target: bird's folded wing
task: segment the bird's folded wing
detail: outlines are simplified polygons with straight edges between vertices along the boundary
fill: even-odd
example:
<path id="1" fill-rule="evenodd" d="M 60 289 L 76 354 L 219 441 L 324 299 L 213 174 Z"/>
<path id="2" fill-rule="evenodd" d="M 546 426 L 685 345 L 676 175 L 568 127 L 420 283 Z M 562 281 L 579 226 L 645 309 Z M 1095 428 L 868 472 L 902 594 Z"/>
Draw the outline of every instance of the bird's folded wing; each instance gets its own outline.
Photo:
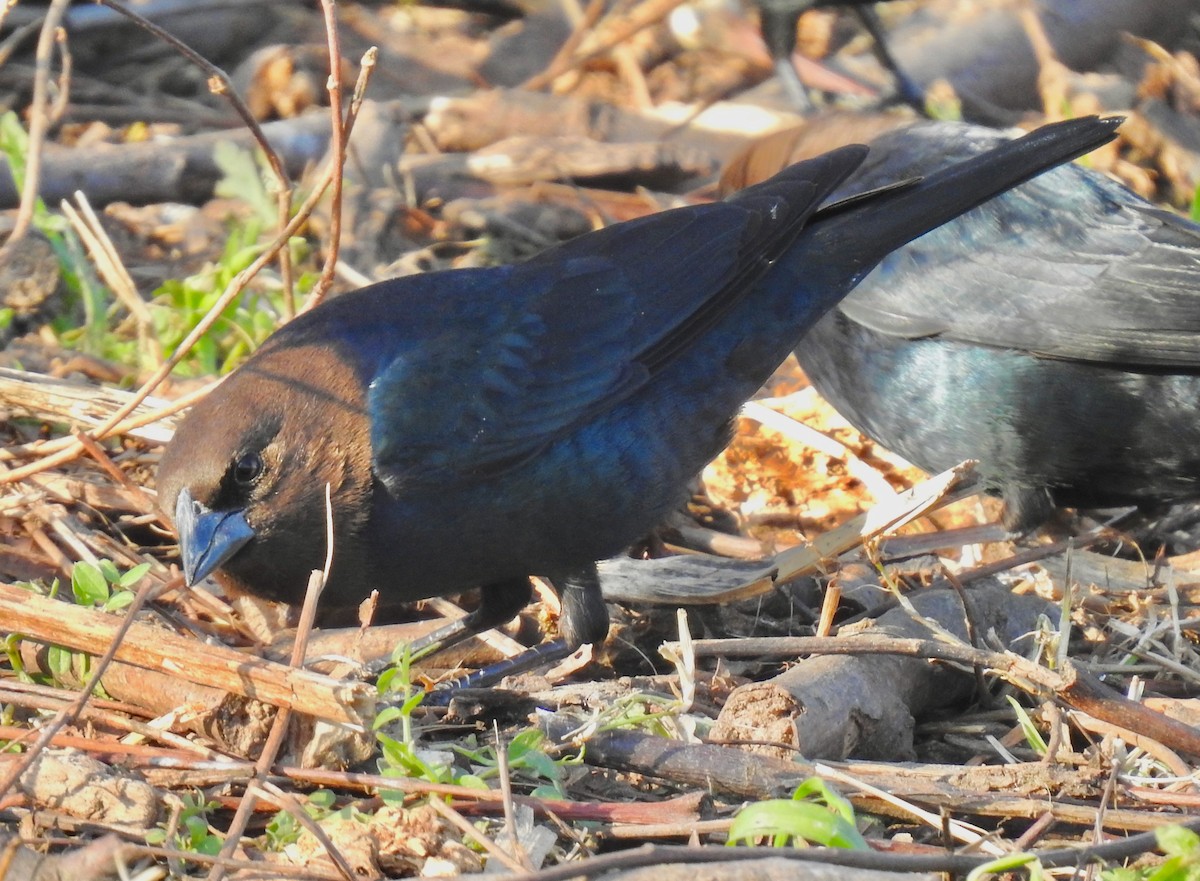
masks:
<path id="1" fill-rule="evenodd" d="M 1200 227 L 1180 217 L 1152 207 L 1115 185 L 1074 167 L 1055 170 L 934 231 L 886 258 L 840 307 L 852 320 L 884 334 L 912 338 L 929 336 L 1026 351 L 1045 357 L 1152 367 L 1200 367 Z"/>
<path id="2" fill-rule="evenodd" d="M 853 320 L 880 333 L 909 338 L 932 337 L 1017 349 L 1052 358 L 1163 367 L 1200 367 L 1200 225 L 1150 205 L 1104 175 L 1074 164 L 1050 171 L 940 227 L 886 257 L 839 308 Z M 928 122 L 889 131 L 873 139 L 869 156 L 834 197 L 842 197 L 913 175 L 928 175 L 949 164 L 975 156 L 1007 140 L 1004 135 L 980 127 Z"/>
<path id="3" fill-rule="evenodd" d="M 463 304 L 464 313 L 450 332 L 409 345 L 372 382 L 368 399 L 375 470 L 393 492 L 413 483 L 451 483 L 509 470 L 632 394 L 670 364 L 747 293 L 793 241 L 822 200 L 861 161 L 862 149 L 849 149 L 790 170 L 766 187 L 752 188 L 729 202 L 687 208 L 620 224 L 562 246 L 497 275 L 511 295 Z M 457 389 L 454 403 L 443 397 L 446 388 Z"/>

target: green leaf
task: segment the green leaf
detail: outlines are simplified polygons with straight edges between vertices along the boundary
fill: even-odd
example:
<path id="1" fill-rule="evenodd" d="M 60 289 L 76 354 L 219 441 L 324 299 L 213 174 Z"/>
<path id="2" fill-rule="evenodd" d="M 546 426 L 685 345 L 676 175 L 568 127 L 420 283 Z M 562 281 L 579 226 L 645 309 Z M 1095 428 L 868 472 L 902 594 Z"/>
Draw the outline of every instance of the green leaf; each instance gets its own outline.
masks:
<path id="1" fill-rule="evenodd" d="M 1154 828 L 1155 835 L 1159 848 L 1166 854 L 1170 856 L 1180 856 L 1195 860 L 1200 859 L 1200 837 L 1196 833 L 1178 825 L 1167 825 Z"/>
<path id="2" fill-rule="evenodd" d="M 103 559 L 98 562 L 97 566 L 104 578 L 111 584 L 117 584 L 120 578 L 120 573 L 113 561 L 107 559 Z"/>
<path id="3" fill-rule="evenodd" d="M 1028 745 L 1040 756 L 1044 756 L 1048 749 L 1048 745 L 1042 737 L 1028 711 L 1017 702 L 1012 695 L 1008 695 L 1007 699 L 1015 713 L 1023 735 Z"/>
<path id="4" fill-rule="evenodd" d="M 194 849 L 197 853 L 209 856 L 217 856 L 221 850 L 223 842 L 218 836 L 209 834 L 197 842 Z"/>
<path id="5" fill-rule="evenodd" d="M 406 699 L 399 709 L 402 717 L 410 716 L 413 711 L 425 700 L 425 691 L 418 691 Z"/>
<path id="6" fill-rule="evenodd" d="M 818 777 L 809 777 L 798 786 L 793 794 L 793 801 L 799 801 L 806 800 L 819 802 L 838 814 L 850 823 L 854 825 L 855 817 L 853 805 L 834 788 L 824 780 Z"/>
<path id="7" fill-rule="evenodd" d="M 393 770 L 407 776 L 427 777 L 434 771 L 416 755 L 415 751 L 410 745 L 383 735 L 378 735 L 377 738 L 381 745 L 383 753 L 383 759 L 389 770 Z"/>
<path id="8" fill-rule="evenodd" d="M 332 790 L 324 789 L 316 789 L 308 795 L 307 803 L 310 808 L 313 807 L 323 810 L 328 810 L 332 808 L 336 801 L 336 795 Z"/>
<path id="9" fill-rule="evenodd" d="M 33 681 L 26 671 L 20 652 L 21 634 L 11 633 L 4 636 L 4 651 L 10 665 L 20 681 L 28 683 Z"/>
<path id="10" fill-rule="evenodd" d="M 133 567 L 123 574 L 118 577 L 114 583 L 121 588 L 131 588 L 145 576 L 150 568 L 150 563 L 142 563 Z"/>
<path id="11" fill-rule="evenodd" d="M 1020 868 L 1026 868 L 1029 875 L 1030 881 L 1040 881 L 1044 876 L 1040 862 L 1034 854 L 1026 853 L 1015 853 L 1005 855 L 975 868 L 967 876 L 968 881 L 977 881 L 985 875 L 993 874 L 1008 873 Z"/>
<path id="12" fill-rule="evenodd" d="M 62 681 L 68 678 L 72 668 L 72 652 L 60 646 L 52 645 L 47 650 L 47 665 L 55 678 Z"/>
<path id="13" fill-rule="evenodd" d="M 147 844 L 151 846 L 162 846 L 166 839 L 166 830 L 162 828 L 148 829 L 144 834 L 144 838 Z"/>
<path id="14" fill-rule="evenodd" d="M 102 604 L 108 600 L 110 594 L 110 590 L 108 582 L 99 568 L 89 563 L 81 561 L 74 564 L 72 571 L 72 590 L 77 603 L 89 607 Z"/>
<path id="15" fill-rule="evenodd" d="M 386 805 L 396 807 L 403 807 L 407 799 L 406 793 L 402 791 L 393 789 L 381 789 L 377 790 L 379 796 Z"/>
<path id="16" fill-rule="evenodd" d="M 384 727 L 390 723 L 401 718 L 401 712 L 399 707 L 392 705 L 384 708 L 378 712 L 372 724 L 373 730 L 377 731 Z"/>
<path id="17" fill-rule="evenodd" d="M 8 161 L 11 173 L 18 190 L 23 186 L 25 173 L 28 144 L 28 136 L 16 113 L 9 110 L 0 115 L 0 150 Z"/>
<path id="18" fill-rule="evenodd" d="M 182 824 L 186 831 L 188 841 L 194 845 L 209 835 L 207 818 L 200 814 L 196 814 L 183 817 Z"/>
<path id="19" fill-rule="evenodd" d="M 774 799 L 748 805 L 735 817 L 728 834 L 729 844 L 739 841 L 752 841 L 761 837 L 772 837 L 780 846 L 785 840 L 805 841 L 827 846 L 855 850 L 866 850 L 868 845 L 855 826 L 839 815 L 822 806 L 813 803 L 779 799 Z"/>
<path id="20" fill-rule="evenodd" d="M 265 835 L 268 849 L 276 852 L 299 839 L 300 827 L 299 822 L 285 811 L 279 811 L 266 826 Z"/>
<path id="21" fill-rule="evenodd" d="M 118 611 L 127 607 L 132 603 L 135 598 L 135 594 L 129 590 L 122 589 L 115 592 L 109 598 L 103 605 L 103 609 L 107 612 L 113 612 Z"/>
<path id="22" fill-rule="evenodd" d="M 391 689 L 393 680 L 400 674 L 400 670 L 396 667 L 389 667 L 382 672 L 376 681 L 377 694 L 384 695 L 389 693 Z"/>
<path id="23" fill-rule="evenodd" d="M 522 764 L 538 775 L 546 779 L 555 781 L 559 779 L 559 770 L 553 759 L 543 753 L 531 751 L 523 757 Z"/>

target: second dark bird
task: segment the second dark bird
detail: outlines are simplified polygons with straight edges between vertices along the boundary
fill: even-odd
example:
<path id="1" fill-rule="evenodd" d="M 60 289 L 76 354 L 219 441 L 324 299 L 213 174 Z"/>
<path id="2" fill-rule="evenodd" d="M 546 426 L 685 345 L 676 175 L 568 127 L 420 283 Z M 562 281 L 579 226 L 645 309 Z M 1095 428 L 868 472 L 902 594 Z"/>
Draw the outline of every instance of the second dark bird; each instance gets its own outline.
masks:
<path id="1" fill-rule="evenodd" d="M 796 351 L 801 364 L 817 389 L 859 430 L 928 471 L 940 471 L 967 458 L 978 459 L 986 482 L 1005 502 L 1005 524 L 1022 532 L 1041 525 L 1055 505 L 1090 508 L 1137 505 L 1151 508 L 1200 498 L 1200 226 L 1142 199 L 1101 173 L 1073 164 L 1052 171 L 981 206 L 884 258 L 847 299 L 817 322 Z M 869 158 L 839 190 L 843 194 L 902 176 L 928 173 L 948 158 L 960 161 L 995 148 L 1006 136 L 976 126 L 921 121 L 873 138 Z M 796 157 L 796 132 L 761 143 L 726 172 L 730 188 L 758 179 Z M 832 117 L 827 125 L 875 126 L 877 121 Z M 817 140 L 826 149 L 833 139 L 827 133 Z"/>
<path id="2" fill-rule="evenodd" d="M 807 90 L 796 71 L 792 58 L 797 42 L 797 28 L 801 17 L 808 9 L 845 7 L 850 8 L 873 39 L 873 49 L 881 65 L 892 73 L 896 83 L 897 95 L 920 114 L 925 115 L 925 99 L 923 91 L 902 69 L 891 54 L 883 27 L 874 8 L 877 0 L 754 0 L 759 12 L 761 32 L 781 83 L 788 96 L 802 113 L 812 111 L 812 105 Z"/>
<path id="3" fill-rule="evenodd" d="M 685 498 L 688 481 L 728 442 L 732 418 L 821 315 L 836 303 L 889 251 L 1013 185 L 1110 140 L 1119 121 L 1091 118 L 1054 125 L 918 182 L 824 208 L 818 207 L 865 160 L 866 148 L 848 147 L 792 167 L 722 203 L 676 209 L 587 234 L 520 265 L 433 273 L 390 280 L 335 299 L 285 326 L 185 418 L 163 459 L 158 479 L 163 506 L 175 513 L 186 577 L 192 582 L 216 570 L 228 586 L 276 600 L 298 602 L 310 574 L 325 563 L 326 486 L 332 501 L 333 561 L 323 603 L 351 607 L 377 588 L 387 604 L 482 587 L 480 607 L 457 632 L 503 623 L 530 600 L 529 574 L 549 576 L 563 600 L 562 631 L 568 646 L 603 640 L 609 624 L 594 565 L 639 539 Z"/>

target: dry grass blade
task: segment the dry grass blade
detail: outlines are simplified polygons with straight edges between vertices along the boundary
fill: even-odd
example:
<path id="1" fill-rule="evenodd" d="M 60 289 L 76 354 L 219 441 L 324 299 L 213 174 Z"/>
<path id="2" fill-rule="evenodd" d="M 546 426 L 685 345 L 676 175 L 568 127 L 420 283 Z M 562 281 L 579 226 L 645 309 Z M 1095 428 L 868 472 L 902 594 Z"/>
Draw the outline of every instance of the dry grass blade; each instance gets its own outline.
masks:
<path id="1" fill-rule="evenodd" d="M 844 785 L 849 790 L 869 794 L 882 801 L 895 807 L 934 829 L 944 829 L 944 819 L 941 815 L 921 808 L 911 801 L 901 798 L 829 765 L 818 763 L 814 769 L 820 777 Z M 984 852 L 997 856 L 1007 853 L 1006 849 L 998 845 L 988 833 L 979 827 L 950 818 L 948 825 L 949 830 L 955 841 L 978 849 Z"/>
<path id="2" fill-rule="evenodd" d="M 141 352 L 155 366 L 161 364 L 163 355 L 160 344 L 154 335 L 154 324 L 153 317 L 146 303 L 142 299 L 119 254 L 88 201 L 85 193 L 77 190 L 75 197 L 80 206 L 78 210 L 64 199 L 60 207 L 83 242 L 94 262 L 98 272 L 120 302 L 125 306 L 136 321 Z"/>
<path id="3" fill-rule="evenodd" d="M 741 415 L 754 420 L 766 427 L 806 444 L 845 464 L 848 472 L 854 477 L 862 481 L 874 499 L 879 503 L 896 501 L 898 493 L 877 469 L 864 462 L 844 445 L 827 435 L 768 406 L 765 401 L 757 400 L 743 404 Z"/>

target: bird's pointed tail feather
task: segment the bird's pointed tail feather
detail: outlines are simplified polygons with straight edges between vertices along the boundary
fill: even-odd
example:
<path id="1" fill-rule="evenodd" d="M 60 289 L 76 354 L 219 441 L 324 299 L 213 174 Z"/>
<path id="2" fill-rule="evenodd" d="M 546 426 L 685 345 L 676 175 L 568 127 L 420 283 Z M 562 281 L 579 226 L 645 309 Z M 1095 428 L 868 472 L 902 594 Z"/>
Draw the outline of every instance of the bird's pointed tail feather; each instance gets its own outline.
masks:
<path id="1" fill-rule="evenodd" d="M 884 189 L 868 197 L 855 196 L 824 207 L 812 219 L 810 229 L 838 249 L 839 257 L 859 263 L 862 276 L 893 250 L 1052 167 L 1077 158 L 1112 140 L 1124 118 L 1091 116 L 1050 124 L 963 162 L 951 166 L 905 186 Z"/>

